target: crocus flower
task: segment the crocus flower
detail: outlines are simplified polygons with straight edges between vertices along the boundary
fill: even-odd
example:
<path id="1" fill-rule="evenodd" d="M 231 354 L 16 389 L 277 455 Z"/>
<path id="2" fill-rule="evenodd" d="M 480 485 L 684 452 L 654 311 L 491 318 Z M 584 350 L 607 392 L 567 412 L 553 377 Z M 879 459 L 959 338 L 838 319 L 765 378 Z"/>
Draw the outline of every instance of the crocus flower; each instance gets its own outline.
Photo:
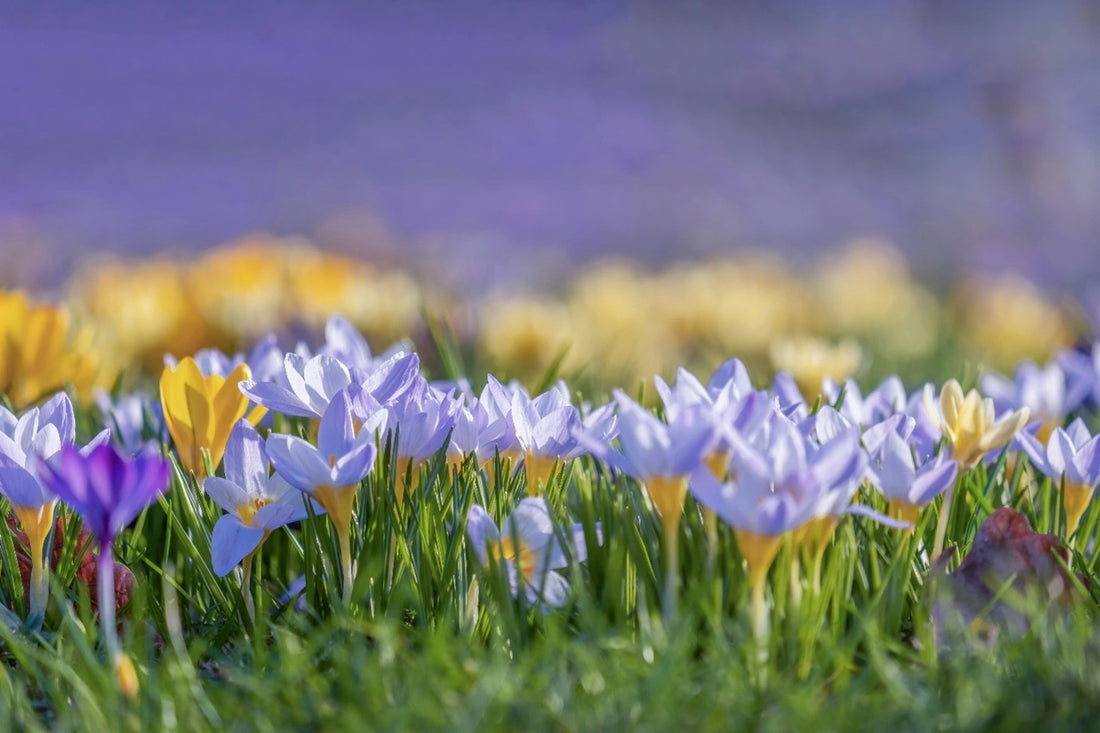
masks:
<path id="1" fill-rule="evenodd" d="M 572 403 L 565 382 L 559 382 L 547 392 L 532 398 L 520 389 L 512 394 L 510 415 L 518 447 L 523 454 L 529 494 L 534 495 L 548 480 L 555 462 L 574 456 L 577 446 L 575 431 L 581 427 L 580 413 Z"/>
<path id="2" fill-rule="evenodd" d="M 530 604 L 540 603 L 546 606 L 561 607 L 567 600 L 570 587 L 567 580 L 554 570 L 567 566 L 568 562 L 566 555 L 556 535 L 554 525 L 544 499 L 540 497 L 523 498 L 509 517 L 505 519 L 499 529 L 482 506 L 471 506 L 467 516 L 467 533 L 482 565 L 489 568 L 490 560 L 505 568 L 513 598 L 522 591 Z M 587 554 L 582 525 L 576 524 L 566 533 L 571 539 L 573 560 L 583 563 Z"/>
<path id="3" fill-rule="evenodd" d="M 1054 360 L 1042 369 L 1029 360 L 1018 365 L 1014 381 L 995 373 L 989 372 L 982 374 L 980 385 L 983 393 L 992 399 L 996 413 L 1001 414 L 1024 407 L 1028 408 L 1034 429 L 1041 442 L 1046 442 L 1054 428 L 1062 425 L 1067 415 L 1081 404 L 1087 396 L 1087 385 L 1069 378 L 1060 362 Z"/>
<path id="4" fill-rule="evenodd" d="M 303 493 L 292 486 L 278 474 L 269 474 L 269 463 L 262 439 L 247 420 L 240 420 L 234 428 L 227 443 L 224 461 L 225 478 L 207 477 L 204 483 L 205 492 L 228 513 L 216 522 L 213 532 L 211 549 L 213 569 L 217 575 L 224 576 L 235 566 L 255 552 L 271 532 L 287 524 L 304 519 L 308 514 Z M 314 513 L 321 514 L 325 510 L 319 505 L 314 505 Z"/>
<path id="5" fill-rule="evenodd" d="M 373 468 L 376 452 L 374 426 L 364 424 L 357 437 L 346 390 L 336 394 L 322 416 L 317 435 L 317 447 L 296 436 L 277 434 L 269 436 L 266 443 L 266 452 L 275 470 L 293 486 L 306 494 L 324 508 L 333 524 L 340 544 L 344 574 L 343 598 L 349 601 L 354 574 L 354 566 L 351 555 L 350 535 L 353 510 L 359 484 Z"/>
<path id="6" fill-rule="evenodd" d="M 272 411 L 285 415 L 318 419 L 323 415 L 334 396 L 354 383 L 371 396 L 381 405 L 387 404 L 405 392 L 419 374 L 419 357 L 414 353 L 399 352 L 377 364 L 368 372 L 347 365 L 330 355 L 320 354 L 309 358 L 294 352 L 285 355 L 282 374 L 272 381 L 242 381 L 240 389 L 248 398 Z"/>
<path id="7" fill-rule="evenodd" d="M 224 460 L 225 478 L 207 477 L 204 483 L 205 493 L 227 512 L 215 525 L 211 539 L 211 556 L 213 571 L 223 577 L 239 563 L 244 562 L 242 589 L 249 614 L 254 615 L 250 584 L 252 556 L 274 530 L 308 516 L 306 497 L 278 474 L 269 474 L 269 463 L 261 437 L 247 420 L 240 420 L 234 428 L 228 440 Z M 317 514 L 324 513 L 324 509 L 315 503 L 314 510 Z"/>
<path id="8" fill-rule="evenodd" d="M 44 465 L 43 480 L 46 487 L 81 516 L 84 527 L 92 533 L 98 546 L 97 562 L 99 611 L 103 635 L 121 687 L 130 697 L 136 692 L 136 677 L 131 661 L 120 650 L 115 621 L 115 603 L 113 543 L 124 527 L 131 522 L 168 487 L 170 465 L 156 449 L 148 449 L 128 458 L 112 445 L 104 442 L 85 454 L 71 446 L 63 446 L 55 459 Z"/>
<path id="9" fill-rule="evenodd" d="M 1077 529 L 1091 499 L 1096 486 L 1100 483 L 1100 436 L 1092 436 L 1079 417 L 1067 429 L 1055 428 L 1045 446 L 1034 436 L 1025 433 L 1019 436 L 1020 444 L 1035 466 L 1043 473 L 1056 481 L 1064 481 L 1064 504 L 1067 520 L 1067 536 L 1072 536 Z"/>
<path id="10" fill-rule="evenodd" d="M 467 455 L 473 454 L 476 458 L 478 465 L 482 466 L 497 454 L 504 452 L 515 443 L 514 430 L 506 416 L 490 417 L 490 413 L 484 402 L 474 399 L 462 406 L 454 413 L 454 426 L 447 449 L 449 463 L 454 466 L 460 465 Z"/>
<path id="11" fill-rule="evenodd" d="M 0 487 L 0 491 L 9 501 L 26 535 L 31 563 L 29 615 L 38 618 L 44 615 L 48 599 L 48 565 L 43 546 L 54 523 L 54 515 L 57 498 L 40 481 L 41 463 L 51 458 L 65 445 L 71 445 L 75 437 L 75 422 L 72 404 L 66 393 L 59 393 L 39 407 L 30 409 L 17 419 L 10 413 L 0 407 Z M 92 442 L 91 447 L 105 441 L 109 435 L 104 431 Z"/>
<path id="12" fill-rule="evenodd" d="M 319 419 L 328 406 L 334 395 L 346 389 L 352 380 L 348 367 L 336 359 L 326 355 L 319 355 L 309 359 L 294 352 L 285 354 L 282 376 L 280 381 L 253 381 L 250 377 L 240 381 L 239 390 L 254 402 L 274 412 L 286 415 Z"/>
<path id="13" fill-rule="evenodd" d="M 951 446 L 951 457 L 956 460 L 961 471 L 969 470 L 985 455 L 1006 445 L 1027 421 L 1030 409 L 1023 407 L 995 421 L 995 408 L 991 399 L 981 397 L 977 391 L 972 389 L 964 396 L 960 384 L 952 378 L 942 388 L 938 407 L 931 399 L 931 390 L 925 390 L 925 409 L 933 421 L 937 422 L 942 433 Z M 954 490 L 953 486 L 947 490 L 937 526 L 936 538 L 932 553 L 934 559 L 942 552 Z"/>
<path id="14" fill-rule="evenodd" d="M 702 465 L 717 444 L 718 433 L 709 408 L 702 404 L 678 409 L 673 422 L 665 423 L 620 391 L 615 391 L 614 396 L 618 411 L 618 439 L 621 451 L 615 450 L 608 444 L 590 440 L 582 433 L 577 436 L 592 453 L 615 469 L 638 480 L 649 498 L 662 524 L 666 547 L 665 610 L 670 616 L 675 614 L 679 578 L 678 557 L 679 523 L 688 486 L 688 476 Z"/>
<path id="15" fill-rule="evenodd" d="M 889 502 L 889 514 L 914 525 L 921 509 L 954 484 L 958 468 L 956 462 L 940 457 L 928 460 L 919 466 L 915 465 L 912 449 L 907 441 L 896 431 L 886 431 L 871 456 L 869 475 L 872 484 Z"/>
<path id="16" fill-rule="evenodd" d="M 891 375 L 885 379 L 871 392 L 863 396 L 857 383 L 849 378 L 843 382 L 843 400 L 838 409 L 841 414 L 852 424 L 864 428 L 880 422 L 890 416 L 905 410 L 908 400 L 904 386 L 898 377 Z M 835 405 L 841 398 L 841 387 L 831 379 L 826 379 L 824 383 L 823 395 L 829 403 Z"/>
<path id="17" fill-rule="evenodd" d="M 138 452 L 151 442 L 165 442 L 169 438 L 163 415 L 163 409 L 159 401 L 154 401 L 148 394 L 141 392 L 120 395 L 113 400 L 107 392 L 99 391 L 95 396 L 95 401 L 105 424 L 111 431 L 111 438 L 131 453 Z"/>
<path id="18" fill-rule="evenodd" d="M 389 407 L 386 423 L 391 435 L 396 437 L 396 450 L 399 473 L 395 482 L 396 498 L 399 504 L 403 501 L 405 489 L 404 477 L 438 452 L 445 444 L 455 425 L 455 415 L 462 405 L 461 399 L 441 392 L 423 381 L 419 386 Z"/>
<path id="19" fill-rule="evenodd" d="M 202 453 L 208 453 L 211 467 L 216 470 L 221 461 L 229 434 L 236 422 L 248 413 L 249 403 L 238 387 L 239 383 L 250 378 L 250 368 L 245 364 L 240 364 L 226 377 L 216 374 L 204 375 L 193 358 L 187 357 L 179 362 L 176 368 L 166 365 L 161 375 L 160 386 L 161 403 L 168 428 L 176 447 L 182 466 L 200 480 L 207 475 Z M 250 420 L 257 421 L 263 417 L 263 410 L 253 410 L 249 415 Z"/>
<path id="20" fill-rule="evenodd" d="M 81 339 L 72 339 L 68 310 L 56 306 L 28 303 L 24 293 L 17 292 L 0 295 L 0 393 L 4 393 L 17 406 L 25 406 L 70 383 L 81 393 L 87 393 L 96 375 L 97 365 L 94 356 Z"/>
<path id="21" fill-rule="evenodd" d="M 714 511 L 733 528 L 738 546 L 748 569 L 753 601 L 755 633 L 761 639 L 767 631 L 767 620 L 763 606 L 766 576 L 785 537 L 790 535 L 797 544 L 809 545 L 814 557 L 814 588 L 820 589 L 820 569 L 826 543 L 841 517 L 851 512 L 866 515 L 880 522 L 896 524 L 866 507 L 851 503 L 864 473 L 866 460 L 860 447 L 857 429 L 851 428 L 820 446 L 808 440 L 801 429 L 780 413 L 775 413 L 770 425 L 763 425 L 747 437 L 734 434 L 728 481 L 718 482 L 710 470 L 698 470 L 692 475 L 691 491 L 698 502 Z"/>

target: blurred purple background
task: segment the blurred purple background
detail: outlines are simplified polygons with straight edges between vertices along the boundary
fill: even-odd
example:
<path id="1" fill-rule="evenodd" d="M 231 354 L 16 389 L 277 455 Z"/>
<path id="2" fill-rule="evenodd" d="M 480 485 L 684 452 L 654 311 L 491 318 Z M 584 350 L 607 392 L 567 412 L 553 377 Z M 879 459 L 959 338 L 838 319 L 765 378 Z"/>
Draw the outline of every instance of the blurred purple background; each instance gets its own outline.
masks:
<path id="1" fill-rule="evenodd" d="M 82 254 L 105 251 L 186 253 L 255 230 L 311 235 L 324 245 L 405 264 L 427 261 L 430 272 L 469 288 L 487 276 L 543 283 L 568 267 L 608 253 L 628 253 L 648 261 L 764 246 L 801 261 L 859 234 L 883 235 L 904 248 L 921 274 L 944 275 L 962 267 L 1023 271 L 1050 285 L 1083 290 L 1100 275 L 1100 5 L 1082 1 L 952 2 L 797 2 L 663 3 L 567 2 L 229 3 L 192 0 L 186 3 L 0 3 L 0 256 L 0 283 L 58 283 Z"/>

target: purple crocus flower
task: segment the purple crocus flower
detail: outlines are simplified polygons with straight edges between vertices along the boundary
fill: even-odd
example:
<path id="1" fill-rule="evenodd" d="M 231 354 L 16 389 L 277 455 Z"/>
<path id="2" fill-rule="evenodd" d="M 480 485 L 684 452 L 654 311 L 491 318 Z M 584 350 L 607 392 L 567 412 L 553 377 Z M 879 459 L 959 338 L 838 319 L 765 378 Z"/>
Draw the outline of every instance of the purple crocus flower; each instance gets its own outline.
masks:
<path id="1" fill-rule="evenodd" d="M 889 514 L 914 525 L 920 510 L 954 483 L 958 468 L 955 460 L 946 460 L 942 454 L 936 458 L 928 459 L 917 465 L 914 461 L 911 445 L 897 430 L 889 430 L 884 433 L 875 450 L 871 452 L 871 460 L 868 473 L 870 481 L 889 502 Z"/>
<path id="2" fill-rule="evenodd" d="M 1041 368 L 1031 361 L 1019 363 L 1013 380 L 992 372 L 983 373 L 980 382 L 981 392 L 992 399 L 997 414 L 1012 412 L 1022 407 L 1028 407 L 1031 417 L 1030 427 L 1038 436 L 1041 441 L 1045 442 L 1054 428 L 1063 424 L 1067 415 L 1079 406 L 1088 396 L 1089 384 L 1072 378 L 1068 375 L 1061 362 L 1056 360 Z"/>
<path id="3" fill-rule="evenodd" d="M 28 612 L 31 617 L 40 618 L 44 615 L 48 601 L 48 562 L 44 549 L 47 537 L 54 525 L 54 514 L 57 497 L 43 484 L 42 477 L 45 462 L 58 453 L 64 445 L 71 445 L 75 438 L 75 422 L 72 404 L 66 393 L 58 393 L 41 406 L 28 410 L 18 418 L 0 407 L 0 487 L 0 491 L 8 500 L 26 535 L 31 563 L 30 591 Z M 105 429 L 85 449 L 90 450 L 108 439 L 109 433 Z"/>
<path id="4" fill-rule="evenodd" d="M 272 411 L 286 415 L 310 418 L 321 418 L 335 394 L 345 390 L 352 381 L 348 367 L 330 356 L 320 355 L 307 359 L 298 353 L 287 353 L 284 359 L 283 372 L 276 381 L 243 380 L 240 384 L 240 390 L 254 402 Z"/>
<path id="5" fill-rule="evenodd" d="M 274 530 L 307 517 L 306 496 L 276 473 L 271 475 L 263 441 L 249 422 L 242 419 L 234 427 L 228 439 L 223 461 L 226 478 L 206 477 L 203 491 L 227 512 L 214 526 L 211 539 L 212 567 L 217 575 L 224 576 L 241 561 L 252 555 Z M 323 514 L 325 510 L 314 502 L 315 514 Z"/>
<path id="6" fill-rule="evenodd" d="M 568 389 L 564 382 L 560 381 L 548 391 L 532 398 L 522 389 L 514 391 L 511 398 L 510 416 L 518 448 L 523 454 L 529 494 L 535 494 L 541 485 L 545 485 L 556 462 L 574 457 L 577 453 L 577 439 L 575 434 L 582 426 L 579 410 L 572 403 Z"/>
<path id="7" fill-rule="evenodd" d="M 351 586 L 354 579 L 354 564 L 351 556 L 350 535 L 353 510 L 359 484 L 373 468 L 377 450 L 375 443 L 376 425 L 364 423 L 357 434 L 346 389 L 335 394 L 320 420 L 316 447 L 307 441 L 295 436 L 276 434 L 269 436 L 266 443 L 266 452 L 276 471 L 294 487 L 307 494 L 324 508 L 333 524 L 340 544 L 344 574 L 343 594 L 345 601 L 350 600 Z"/>
<path id="8" fill-rule="evenodd" d="M 85 527 L 96 537 L 101 553 L 107 552 L 122 529 L 131 522 L 168 487 L 169 465 L 159 451 L 151 448 L 130 457 L 111 444 L 100 444 L 85 454 L 71 445 L 63 446 L 55 458 L 44 465 L 42 479 L 46 487 L 81 516 Z"/>
<path id="9" fill-rule="evenodd" d="M 568 560 L 555 532 L 554 524 L 544 499 L 540 497 L 527 497 L 522 500 L 510 516 L 506 518 L 499 529 L 483 507 L 475 505 L 470 507 L 467 517 L 467 533 L 482 565 L 488 567 L 491 559 L 505 568 L 513 598 L 523 591 L 530 604 L 540 603 L 545 606 L 560 607 L 566 603 L 570 587 L 567 580 L 555 570 L 567 566 Z M 566 533 L 571 539 L 573 561 L 583 562 L 587 555 L 582 525 L 576 524 Z"/>
<path id="10" fill-rule="evenodd" d="M 1067 536 L 1073 536 L 1090 502 L 1094 491 L 1100 480 L 1100 435 L 1092 436 L 1079 417 L 1067 428 L 1054 428 L 1045 447 L 1036 436 L 1025 434 L 1018 435 L 1019 443 L 1037 469 L 1054 480 L 1064 482 L 1064 506 L 1067 517 Z"/>
<path id="11" fill-rule="evenodd" d="M 130 457 L 111 444 L 103 443 L 84 454 L 71 445 L 63 446 L 57 456 L 44 466 L 42 478 L 49 489 L 81 516 L 84 525 L 95 537 L 99 551 L 97 561 L 99 612 L 102 629 L 120 686 L 129 693 L 136 691 L 136 676 L 131 662 L 120 650 L 115 621 L 115 603 L 113 543 L 122 530 L 167 489 L 170 472 L 169 463 L 157 450 L 150 448 Z"/>

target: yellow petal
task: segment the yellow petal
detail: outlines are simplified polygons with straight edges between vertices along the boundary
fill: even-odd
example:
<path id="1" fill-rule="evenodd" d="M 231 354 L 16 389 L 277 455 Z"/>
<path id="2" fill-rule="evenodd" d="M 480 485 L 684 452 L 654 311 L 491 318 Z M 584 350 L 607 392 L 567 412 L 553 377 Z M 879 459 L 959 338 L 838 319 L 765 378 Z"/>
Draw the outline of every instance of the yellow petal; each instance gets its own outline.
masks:
<path id="1" fill-rule="evenodd" d="M 944 385 L 941 391 L 940 400 L 941 409 L 943 414 L 944 425 L 948 427 L 952 427 L 958 424 L 959 415 L 964 403 L 964 399 L 960 384 L 954 379 L 950 379 Z"/>

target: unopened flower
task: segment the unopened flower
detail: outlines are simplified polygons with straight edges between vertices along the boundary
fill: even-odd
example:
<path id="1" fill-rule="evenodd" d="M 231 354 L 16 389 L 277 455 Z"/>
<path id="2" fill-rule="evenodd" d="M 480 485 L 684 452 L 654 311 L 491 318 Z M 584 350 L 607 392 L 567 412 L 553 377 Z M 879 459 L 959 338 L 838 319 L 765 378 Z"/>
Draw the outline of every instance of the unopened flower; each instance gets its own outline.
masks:
<path id="1" fill-rule="evenodd" d="M 181 465 L 200 480 L 207 475 L 203 454 L 208 453 L 211 468 L 216 469 L 221 461 L 230 432 L 237 421 L 248 413 L 251 420 L 258 421 L 263 415 L 263 410 L 253 410 L 249 414 L 249 401 L 240 391 L 238 384 L 250 378 L 250 368 L 245 364 L 240 364 L 226 377 L 216 374 L 204 375 L 193 358 L 187 356 L 175 368 L 166 365 L 160 379 L 160 394 L 165 420 L 178 452 Z"/>

